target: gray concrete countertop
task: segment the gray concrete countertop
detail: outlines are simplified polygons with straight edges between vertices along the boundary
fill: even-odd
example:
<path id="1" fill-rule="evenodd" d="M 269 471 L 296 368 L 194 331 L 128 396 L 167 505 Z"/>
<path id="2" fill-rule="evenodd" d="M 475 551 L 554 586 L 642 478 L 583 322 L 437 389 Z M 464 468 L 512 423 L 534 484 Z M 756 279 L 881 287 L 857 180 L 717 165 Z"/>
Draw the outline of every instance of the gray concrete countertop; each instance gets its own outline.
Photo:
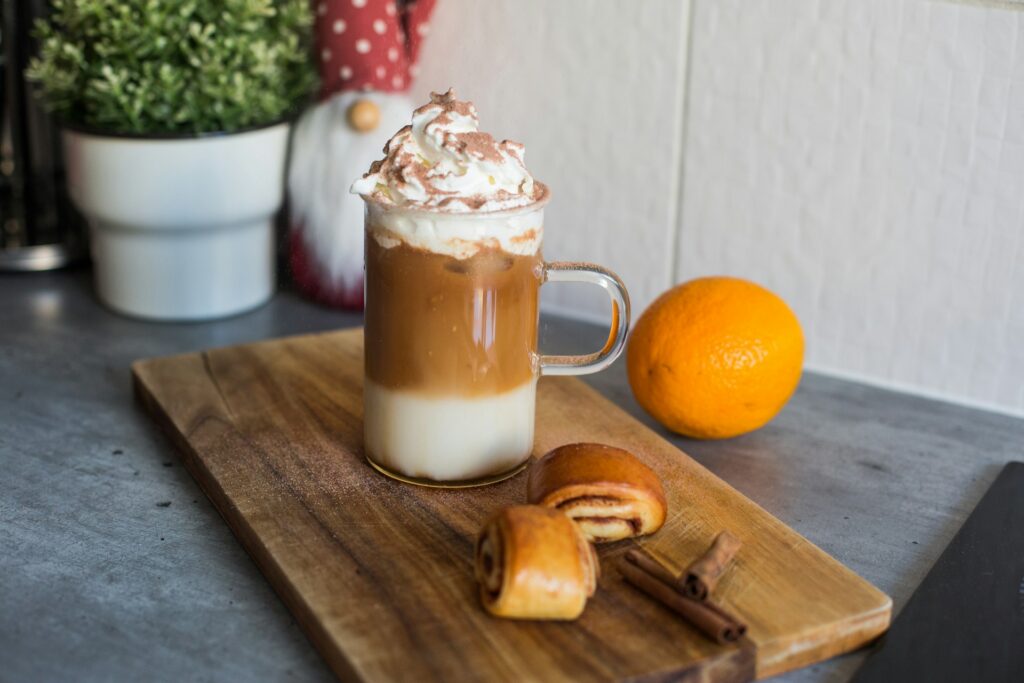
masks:
<path id="1" fill-rule="evenodd" d="M 261 309 L 229 320 L 200 324 L 153 324 L 118 317 L 96 304 L 86 272 L 0 276 L 0 580 L 0 681 L 154 681 L 331 680 L 330 672 L 177 459 L 169 443 L 133 402 L 128 367 L 133 359 L 357 325 L 361 316 L 327 311 L 286 292 Z M 1024 421 L 808 374 L 785 411 L 764 430 L 724 442 L 673 441 L 726 481 L 892 596 L 898 611 L 1008 459 L 1024 459 Z M 604 340 L 602 330 L 560 319 L 544 319 L 543 344 L 551 352 L 588 349 Z M 855 653 L 781 677 L 785 681 L 846 681 L 864 655 Z M 621 362 L 589 381 L 607 396 L 651 425 L 632 399 Z"/>

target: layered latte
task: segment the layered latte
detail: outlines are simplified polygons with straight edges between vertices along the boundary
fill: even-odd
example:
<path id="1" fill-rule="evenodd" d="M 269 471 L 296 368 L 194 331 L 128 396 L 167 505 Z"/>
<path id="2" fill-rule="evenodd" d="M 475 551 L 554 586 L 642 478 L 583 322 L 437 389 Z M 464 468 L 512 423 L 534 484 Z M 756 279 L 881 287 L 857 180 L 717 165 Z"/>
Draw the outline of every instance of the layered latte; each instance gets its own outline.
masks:
<path id="1" fill-rule="evenodd" d="M 404 478 L 454 483 L 499 477 L 523 464 L 532 450 L 537 364 L 538 291 L 544 271 L 540 253 L 547 190 L 525 171 L 522 146 L 479 132 L 475 109 L 447 92 L 414 112 L 412 125 L 399 131 L 385 147 L 386 157 L 352 187 L 366 199 L 366 256 L 364 434 L 367 457 L 379 468 Z"/>

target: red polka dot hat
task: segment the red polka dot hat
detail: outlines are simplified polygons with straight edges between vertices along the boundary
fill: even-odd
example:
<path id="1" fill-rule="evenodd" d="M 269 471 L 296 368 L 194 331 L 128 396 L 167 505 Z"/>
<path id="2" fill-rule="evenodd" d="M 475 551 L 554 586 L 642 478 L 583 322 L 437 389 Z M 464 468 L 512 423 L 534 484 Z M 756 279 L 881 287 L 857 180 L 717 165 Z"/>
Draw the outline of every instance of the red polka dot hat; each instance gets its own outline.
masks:
<path id="1" fill-rule="evenodd" d="M 321 98 L 326 98 L 340 91 L 369 90 L 384 92 L 401 92 L 406 90 L 411 82 L 420 45 L 429 28 L 427 21 L 437 0 L 315 0 L 316 27 L 315 34 L 321 80 Z"/>

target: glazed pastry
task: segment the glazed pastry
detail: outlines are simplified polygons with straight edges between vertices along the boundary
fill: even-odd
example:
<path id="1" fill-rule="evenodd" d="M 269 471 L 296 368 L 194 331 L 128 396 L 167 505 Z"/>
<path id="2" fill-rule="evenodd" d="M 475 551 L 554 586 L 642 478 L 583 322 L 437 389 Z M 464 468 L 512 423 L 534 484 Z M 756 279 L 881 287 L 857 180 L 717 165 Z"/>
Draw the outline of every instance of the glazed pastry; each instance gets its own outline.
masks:
<path id="1" fill-rule="evenodd" d="M 551 451 L 532 466 L 529 473 L 528 502 L 562 510 L 578 524 L 588 539 L 596 543 L 613 541 L 655 532 L 663 525 L 666 515 L 666 498 L 659 478 L 655 472 L 629 452 L 602 444 L 579 443 L 562 446 Z"/>
<path id="2" fill-rule="evenodd" d="M 595 592 L 599 566 L 595 551 L 575 524 L 562 513 L 546 507 L 521 505 L 507 508 L 492 516 L 481 531 L 476 544 L 476 573 L 483 605 L 494 616 L 523 619 L 573 620 L 581 614 L 588 598 Z"/>

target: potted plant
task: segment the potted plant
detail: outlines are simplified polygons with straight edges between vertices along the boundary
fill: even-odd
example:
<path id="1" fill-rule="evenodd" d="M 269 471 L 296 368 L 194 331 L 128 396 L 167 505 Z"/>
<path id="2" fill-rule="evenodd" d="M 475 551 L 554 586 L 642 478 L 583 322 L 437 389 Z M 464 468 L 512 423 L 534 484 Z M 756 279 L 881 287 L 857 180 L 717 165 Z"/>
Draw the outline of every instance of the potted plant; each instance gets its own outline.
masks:
<path id="1" fill-rule="evenodd" d="M 101 300 L 116 311 L 149 319 L 198 320 L 238 313 L 264 303 L 274 291 L 274 217 L 281 205 L 290 117 L 312 92 L 316 78 L 309 55 L 311 16 L 308 0 L 54 0 L 50 16 L 36 26 L 41 49 L 28 68 L 28 78 L 38 84 L 41 97 L 61 122 L 70 197 L 89 221 L 97 291 Z"/>

